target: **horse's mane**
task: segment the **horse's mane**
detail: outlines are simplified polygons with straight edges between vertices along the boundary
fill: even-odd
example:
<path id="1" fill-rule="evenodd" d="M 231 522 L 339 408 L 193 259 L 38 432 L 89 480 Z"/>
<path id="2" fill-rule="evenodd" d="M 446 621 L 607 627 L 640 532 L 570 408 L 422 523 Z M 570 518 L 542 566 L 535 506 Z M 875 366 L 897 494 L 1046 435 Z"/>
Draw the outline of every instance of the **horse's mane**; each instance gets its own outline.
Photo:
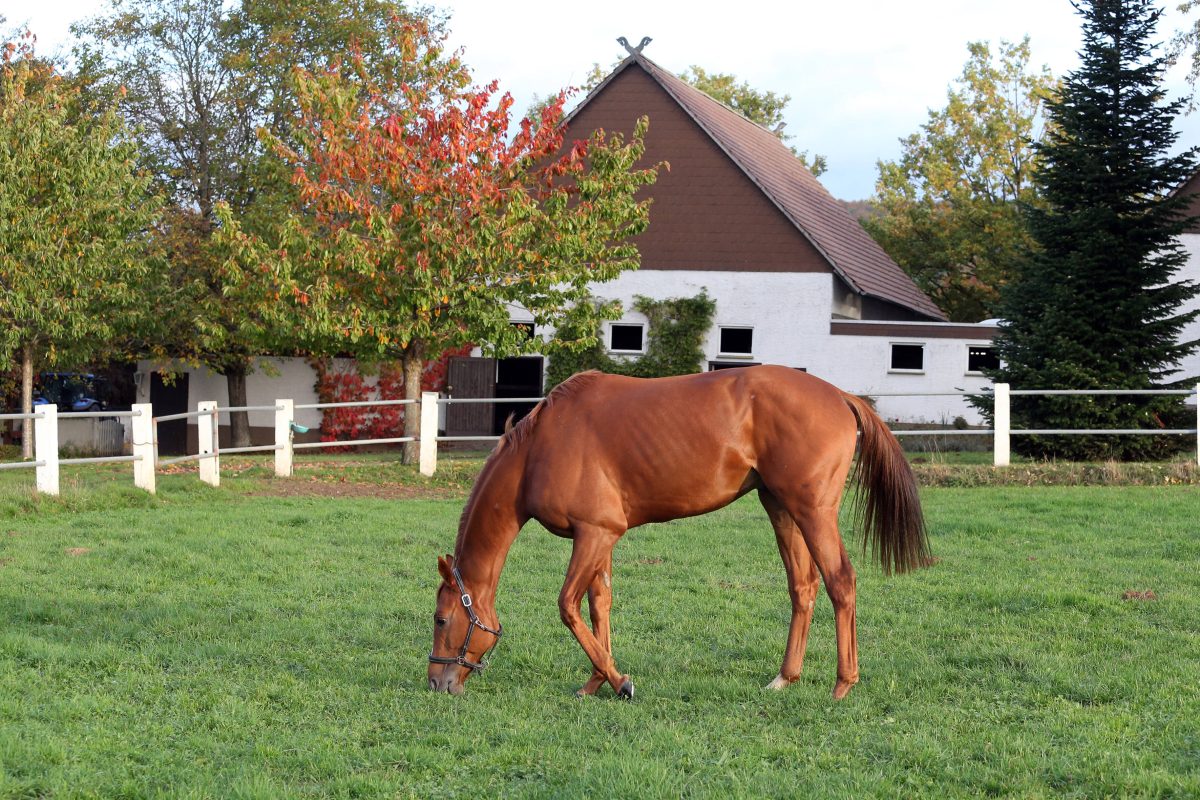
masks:
<path id="1" fill-rule="evenodd" d="M 486 478 L 497 462 L 498 456 L 507 451 L 514 451 L 521 447 L 534 430 L 542 412 L 563 398 L 568 397 L 587 387 L 602 373 L 595 370 L 589 370 L 574 375 L 553 388 L 523 419 L 513 425 L 511 416 L 506 420 L 504 433 L 489 456 L 476 481 L 460 516 L 455 552 L 460 552 L 467 521 L 481 487 L 486 482 Z"/>
<path id="2" fill-rule="evenodd" d="M 593 370 L 575 374 L 557 386 L 530 411 L 527 415 L 514 425 L 511 416 L 506 420 L 504 432 L 493 454 L 497 454 L 507 448 L 515 448 L 524 443 L 536 426 L 541 413 L 561 399 L 572 395 L 589 385 L 603 373 Z"/>

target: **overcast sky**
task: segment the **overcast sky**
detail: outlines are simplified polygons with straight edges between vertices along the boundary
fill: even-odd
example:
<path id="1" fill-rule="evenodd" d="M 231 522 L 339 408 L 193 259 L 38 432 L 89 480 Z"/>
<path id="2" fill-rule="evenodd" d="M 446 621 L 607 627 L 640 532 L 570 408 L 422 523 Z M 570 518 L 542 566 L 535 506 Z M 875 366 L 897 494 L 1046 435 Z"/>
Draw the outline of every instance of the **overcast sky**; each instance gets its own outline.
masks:
<path id="1" fill-rule="evenodd" d="M 899 156 L 898 139 L 917 130 L 930 109 L 944 106 L 948 85 L 962 72 L 968 41 L 1030 38 L 1035 65 L 1047 64 L 1059 76 L 1076 67 L 1080 41 L 1079 20 L 1068 0 L 870 0 L 812 3 L 747 0 L 719 5 L 721 14 L 698 11 L 699 3 L 620 0 L 576 4 L 541 0 L 432 0 L 450 12 L 451 45 L 462 48 L 479 84 L 497 78 L 523 110 L 533 98 L 583 81 L 594 62 L 607 66 L 625 54 L 616 37 L 636 43 L 644 36 L 654 37 L 644 54 L 677 74 L 694 63 L 711 72 L 731 72 L 755 87 L 792 96 L 785 117 L 793 146 L 828 156 L 829 170 L 821 179 L 835 196 L 859 200 L 873 194 L 877 160 Z M 0 13 L 12 23 L 28 22 L 45 50 L 69 45 L 69 23 L 102 12 L 107 0 L 0 0 Z M 1200 112 L 1180 120 L 1181 146 L 1200 144 Z M 1164 41 L 1184 23 L 1174 9 L 1178 1 L 1168 0 L 1169 12 L 1158 37 Z M 1167 83 L 1177 96 L 1189 91 L 1182 65 L 1171 72 Z"/>

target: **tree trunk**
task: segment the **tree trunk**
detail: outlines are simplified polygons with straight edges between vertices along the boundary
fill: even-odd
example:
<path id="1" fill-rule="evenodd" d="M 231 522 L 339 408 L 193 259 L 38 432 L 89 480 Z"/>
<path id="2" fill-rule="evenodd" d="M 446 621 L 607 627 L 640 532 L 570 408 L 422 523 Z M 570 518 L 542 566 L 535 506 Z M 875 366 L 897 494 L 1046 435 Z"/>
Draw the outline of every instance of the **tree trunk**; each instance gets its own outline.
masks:
<path id="1" fill-rule="evenodd" d="M 32 413 L 33 385 L 33 346 L 30 342 L 22 347 L 21 380 L 21 413 L 27 414 Z M 22 427 L 22 458 L 28 460 L 34 457 L 34 446 L 33 431 L 34 423 L 32 419 L 24 419 Z"/>
<path id="2" fill-rule="evenodd" d="M 419 342 L 412 342 L 405 351 L 402 362 L 404 375 L 405 399 L 421 401 L 421 380 L 424 369 L 424 345 Z M 421 414 L 419 405 L 406 405 L 404 409 L 404 436 L 420 438 L 421 434 Z M 418 441 L 404 443 L 403 464 L 415 464 L 419 462 L 420 445 Z M 427 435 L 436 436 L 437 430 L 429 431 Z"/>
<path id="3" fill-rule="evenodd" d="M 227 389 L 229 400 L 229 407 L 239 407 L 248 405 L 247 384 L 247 366 L 243 361 L 226 369 Z M 232 448 L 247 447 L 251 445 L 248 412 L 244 411 L 230 412 L 230 440 Z"/>

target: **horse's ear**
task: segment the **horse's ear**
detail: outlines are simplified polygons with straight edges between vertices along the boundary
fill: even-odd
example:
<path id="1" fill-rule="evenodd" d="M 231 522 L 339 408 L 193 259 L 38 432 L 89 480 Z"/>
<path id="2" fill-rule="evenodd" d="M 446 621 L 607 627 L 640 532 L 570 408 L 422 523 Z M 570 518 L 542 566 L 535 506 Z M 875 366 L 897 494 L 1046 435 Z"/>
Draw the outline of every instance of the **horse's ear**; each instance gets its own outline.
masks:
<path id="1" fill-rule="evenodd" d="M 452 570 L 453 566 L 453 556 L 448 554 L 438 558 L 438 570 L 446 583 L 450 584 L 454 582 Z"/>

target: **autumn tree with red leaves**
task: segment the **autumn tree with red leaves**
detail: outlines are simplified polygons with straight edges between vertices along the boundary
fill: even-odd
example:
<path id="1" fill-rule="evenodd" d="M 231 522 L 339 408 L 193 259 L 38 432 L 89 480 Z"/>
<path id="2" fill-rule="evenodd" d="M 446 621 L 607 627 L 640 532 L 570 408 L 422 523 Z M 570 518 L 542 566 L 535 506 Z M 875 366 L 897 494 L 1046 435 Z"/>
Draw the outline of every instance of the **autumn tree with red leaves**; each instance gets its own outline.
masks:
<path id="1" fill-rule="evenodd" d="M 512 97 L 498 94 L 496 82 L 478 89 L 457 56 L 445 54 L 441 37 L 419 22 L 404 22 L 396 35 L 410 78 L 375 79 L 354 59 L 318 74 L 297 69 L 295 78 L 300 110 L 291 140 L 272 143 L 293 170 L 299 202 L 271 240 L 241 230 L 231 215 L 223 219 L 230 277 L 247 292 L 262 286 L 279 324 L 299 335 L 304 349 L 316 355 L 348 354 L 367 361 L 401 360 L 407 399 L 418 399 L 423 366 L 449 349 L 475 341 L 496 355 L 511 355 L 542 343 L 510 325 L 510 309 L 517 305 L 531 311 L 536 325 L 556 327 L 604 312 L 588 301 L 588 286 L 639 266 L 639 253 L 630 239 L 648 225 L 648 200 L 637 200 L 637 190 L 654 182 L 658 167 L 637 168 L 647 122 L 640 120 L 630 140 L 597 132 L 590 140 L 564 145 L 563 94 L 531 118 L 522 119 L 511 137 Z M 419 414 L 406 415 L 405 436 L 419 436 Z M 591 342 L 554 342 L 552 346 L 579 348 Z M 416 446 L 408 447 L 405 460 L 416 458 Z"/>

